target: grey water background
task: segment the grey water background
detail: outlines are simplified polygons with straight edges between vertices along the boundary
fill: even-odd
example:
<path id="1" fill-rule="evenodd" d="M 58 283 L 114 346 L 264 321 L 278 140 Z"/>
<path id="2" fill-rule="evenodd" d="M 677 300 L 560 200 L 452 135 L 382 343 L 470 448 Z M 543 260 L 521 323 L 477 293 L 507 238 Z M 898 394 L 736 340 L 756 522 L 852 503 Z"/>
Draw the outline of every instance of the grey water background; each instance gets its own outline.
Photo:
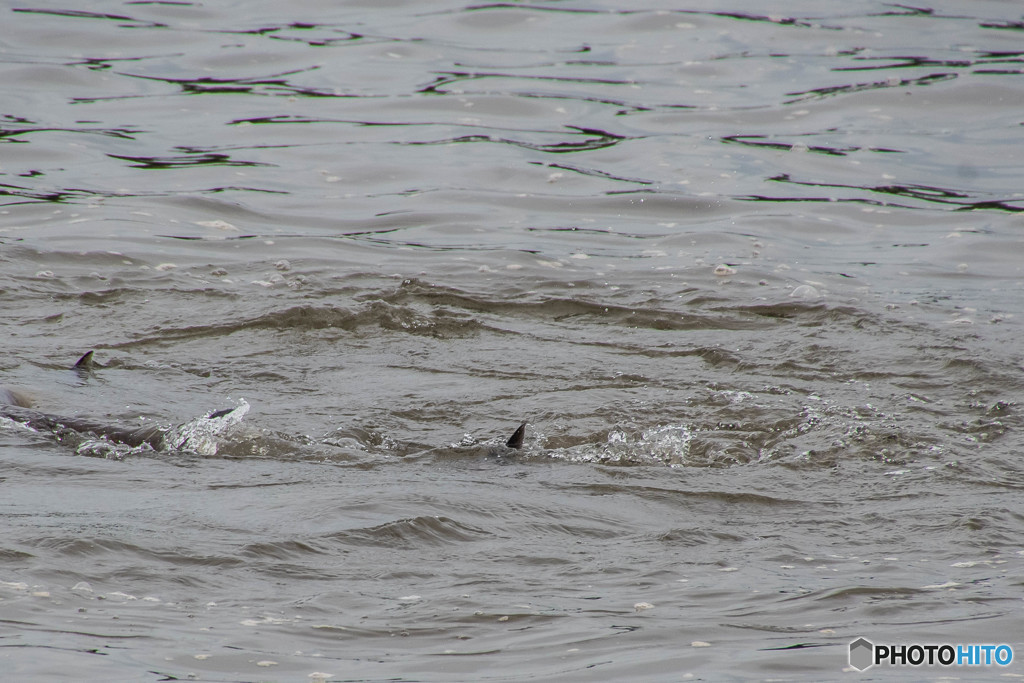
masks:
<path id="1" fill-rule="evenodd" d="M 30 391 L 39 410 L 124 424 L 187 425 L 212 410 L 249 405 L 245 418 L 206 448 L 153 452 L 0 424 L 0 678 L 15 681 L 736 680 L 937 679 L 943 669 L 847 669 L 847 643 L 862 635 L 877 643 L 1010 643 L 1018 655 L 1011 667 L 951 672 L 977 679 L 1024 674 L 1024 466 L 1021 461 L 1024 154 L 1024 12 L 1017 2 L 631 2 L 203 2 L 4 3 L 0 18 L 0 384 Z M 529 423 L 522 453 L 496 448 L 523 419 Z M 97 349 L 92 374 L 67 369 L 87 349 Z"/>

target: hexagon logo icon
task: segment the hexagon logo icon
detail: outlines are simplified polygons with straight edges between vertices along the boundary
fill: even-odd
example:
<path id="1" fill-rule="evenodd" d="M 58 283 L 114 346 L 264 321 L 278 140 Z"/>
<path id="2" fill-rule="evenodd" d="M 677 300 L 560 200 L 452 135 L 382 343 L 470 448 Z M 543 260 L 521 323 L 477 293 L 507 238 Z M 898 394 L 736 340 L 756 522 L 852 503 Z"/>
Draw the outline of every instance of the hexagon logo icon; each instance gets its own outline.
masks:
<path id="1" fill-rule="evenodd" d="M 849 665 L 859 671 L 863 671 L 873 666 L 873 643 L 862 637 L 861 637 L 849 643 Z"/>

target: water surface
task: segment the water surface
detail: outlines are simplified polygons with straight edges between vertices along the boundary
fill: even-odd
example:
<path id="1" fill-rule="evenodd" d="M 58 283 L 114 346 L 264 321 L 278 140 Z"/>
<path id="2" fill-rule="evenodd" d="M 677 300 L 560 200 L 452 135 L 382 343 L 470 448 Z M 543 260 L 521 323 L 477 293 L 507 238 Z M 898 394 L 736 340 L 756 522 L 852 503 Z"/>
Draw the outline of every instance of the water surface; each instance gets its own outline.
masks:
<path id="1" fill-rule="evenodd" d="M 530 3 L 108 2 L 8 7 L 0 25 L 0 324 L 8 342 L 0 382 L 32 392 L 37 410 L 118 424 L 185 429 L 183 446 L 157 452 L 5 421 L 0 427 L 0 503 L 7 523 L 0 539 L 0 667 L 19 680 L 530 680 L 833 679 L 844 675 L 849 641 L 1020 644 L 1024 514 L 1020 458 L 1022 230 L 1023 57 L 1020 8 L 1009 2 L 944 2 L 927 9 L 876 2 L 630 4 L 567 0 Z M 234 408 L 241 422 L 197 434 L 209 411 Z M 522 452 L 499 447 L 522 420 L 529 422 Z M 938 678 L 949 671 L 874 669 L 885 677 Z M 68 369 L 85 350 L 97 349 L 91 373 Z"/>

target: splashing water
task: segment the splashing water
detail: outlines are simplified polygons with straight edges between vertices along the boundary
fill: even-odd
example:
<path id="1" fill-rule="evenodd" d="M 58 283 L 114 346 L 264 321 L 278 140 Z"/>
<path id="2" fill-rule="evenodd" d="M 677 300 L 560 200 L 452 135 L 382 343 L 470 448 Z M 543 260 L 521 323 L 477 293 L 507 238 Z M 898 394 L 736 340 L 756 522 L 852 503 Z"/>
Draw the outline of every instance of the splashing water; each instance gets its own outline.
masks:
<path id="1" fill-rule="evenodd" d="M 220 414 L 215 413 L 215 417 L 204 416 L 196 418 L 182 425 L 172 428 L 165 433 L 165 443 L 167 449 L 186 451 L 204 455 L 216 455 L 219 443 L 217 437 L 231 427 L 241 422 L 251 407 L 244 399 L 239 399 L 236 407 L 227 412 Z"/>
<path id="2" fill-rule="evenodd" d="M 639 465 L 666 465 L 674 467 L 687 465 L 691 442 L 695 436 L 692 428 L 686 425 L 659 425 L 637 434 L 619 430 L 609 432 L 606 443 L 599 447 L 589 446 L 555 450 L 550 452 L 551 456 L 575 462 L 590 462 L 604 464 Z"/>

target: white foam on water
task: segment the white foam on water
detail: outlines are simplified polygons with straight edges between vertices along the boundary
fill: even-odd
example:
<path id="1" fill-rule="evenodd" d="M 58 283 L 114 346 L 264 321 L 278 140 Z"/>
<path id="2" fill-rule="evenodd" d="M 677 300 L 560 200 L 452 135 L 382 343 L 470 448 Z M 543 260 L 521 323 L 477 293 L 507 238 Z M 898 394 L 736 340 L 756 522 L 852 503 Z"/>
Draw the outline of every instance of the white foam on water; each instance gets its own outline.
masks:
<path id="1" fill-rule="evenodd" d="M 21 582 L 16 582 L 0 581 L 0 589 L 5 588 L 11 590 L 23 591 L 27 591 L 29 587 L 27 583 Z"/>
<path id="2" fill-rule="evenodd" d="M 135 447 L 125 444 L 110 441 L 104 438 L 90 438 L 84 440 L 75 447 L 75 453 L 82 456 L 103 458 L 113 460 L 123 460 L 126 456 L 140 453 L 146 451 L 152 451 L 151 447 L 147 444 Z"/>
<path id="3" fill-rule="evenodd" d="M 214 418 L 204 416 L 198 417 L 180 426 L 168 430 L 165 434 L 165 440 L 168 447 L 172 449 L 192 452 L 202 455 L 216 455 L 219 444 L 218 437 L 231 427 L 240 423 L 251 407 L 244 399 L 239 399 L 236 407 L 229 412 Z"/>
<path id="4" fill-rule="evenodd" d="M 583 462 L 630 465 L 659 464 L 672 467 L 683 466 L 687 464 L 694 432 L 688 425 L 670 425 L 657 425 L 638 434 L 620 430 L 608 432 L 607 442 L 600 447 L 588 446 L 579 446 L 549 451 L 550 456 L 574 462 Z"/>

